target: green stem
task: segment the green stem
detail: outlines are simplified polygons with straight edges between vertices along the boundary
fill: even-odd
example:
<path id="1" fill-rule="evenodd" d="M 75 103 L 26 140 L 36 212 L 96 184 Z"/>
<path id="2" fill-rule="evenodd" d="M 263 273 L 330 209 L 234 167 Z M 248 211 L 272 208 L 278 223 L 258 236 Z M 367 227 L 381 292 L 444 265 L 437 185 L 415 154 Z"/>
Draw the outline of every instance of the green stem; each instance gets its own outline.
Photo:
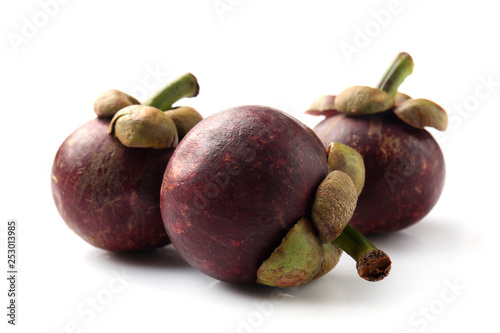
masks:
<path id="1" fill-rule="evenodd" d="M 384 252 L 380 250 L 374 245 L 361 233 L 352 226 L 348 224 L 343 231 L 340 236 L 335 239 L 332 244 L 342 249 L 356 261 L 358 273 L 363 279 L 370 281 L 379 281 L 386 277 L 389 273 L 391 266 L 391 260 Z"/>
<path id="2" fill-rule="evenodd" d="M 186 73 L 164 86 L 143 103 L 141 104 L 154 107 L 164 111 L 171 109 L 173 104 L 179 100 L 186 97 L 194 97 L 198 95 L 199 87 L 196 77 L 190 73 Z"/>
<path id="3" fill-rule="evenodd" d="M 385 91 L 394 97 L 399 87 L 406 78 L 408 76 L 413 72 L 413 67 L 414 65 L 412 57 L 406 52 L 400 52 L 395 58 L 387 70 L 378 84 L 377 88 Z"/>

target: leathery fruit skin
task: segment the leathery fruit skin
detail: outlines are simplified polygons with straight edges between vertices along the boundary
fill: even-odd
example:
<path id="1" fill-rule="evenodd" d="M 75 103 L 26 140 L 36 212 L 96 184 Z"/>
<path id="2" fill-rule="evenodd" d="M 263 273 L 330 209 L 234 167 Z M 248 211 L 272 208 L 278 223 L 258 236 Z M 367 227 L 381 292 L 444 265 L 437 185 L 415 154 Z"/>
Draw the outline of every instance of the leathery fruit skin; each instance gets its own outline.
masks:
<path id="1" fill-rule="evenodd" d="M 356 209 L 350 223 L 361 232 L 365 234 L 384 233 L 393 232 L 407 227 L 421 220 L 432 208 L 438 200 L 444 186 L 445 174 L 445 166 L 443 154 L 437 143 L 430 133 L 423 129 L 418 129 L 404 123 L 392 112 L 385 112 L 380 114 L 352 117 L 341 114 L 326 118 L 313 128 L 326 147 L 332 142 L 340 142 L 354 148 L 362 155 L 366 171 L 365 184 L 359 197 Z"/>
<path id="2" fill-rule="evenodd" d="M 63 142 L 56 155 L 53 164 L 51 182 L 53 197 L 57 208 L 62 218 L 71 229 L 82 238 L 94 246 L 107 250 L 120 252 L 131 251 L 150 250 L 170 243 L 162 222 L 159 204 L 159 194 L 164 171 L 174 149 L 127 148 L 107 132 L 111 120 L 95 118 L 78 128 Z"/>
<path id="3" fill-rule="evenodd" d="M 209 276 L 224 281 L 238 283 L 254 283 L 257 279 L 257 270 L 281 242 L 286 233 L 303 217 L 310 213 L 316 189 L 328 172 L 326 150 L 312 130 L 293 118 L 278 110 L 261 106 L 239 106 L 219 112 L 203 120 L 189 132 L 176 149 L 165 172 L 161 193 L 161 210 L 166 229 L 172 242 L 181 255 L 193 266 Z"/>

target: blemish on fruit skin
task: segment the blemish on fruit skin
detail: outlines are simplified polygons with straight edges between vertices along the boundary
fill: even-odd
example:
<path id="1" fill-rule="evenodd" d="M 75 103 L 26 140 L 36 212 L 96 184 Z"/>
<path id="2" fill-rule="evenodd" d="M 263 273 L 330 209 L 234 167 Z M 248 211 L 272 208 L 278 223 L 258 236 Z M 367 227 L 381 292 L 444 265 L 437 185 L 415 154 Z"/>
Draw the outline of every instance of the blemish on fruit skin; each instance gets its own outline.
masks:
<path id="1" fill-rule="evenodd" d="M 381 119 L 374 117 L 373 117 L 371 121 L 367 132 L 368 136 L 381 136 L 382 132 L 382 126 L 383 124 L 382 119 Z"/>
<path id="2" fill-rule="evenodd" d="M 390 160 L 392 156 L 393 152 L 398 152 L 402 151 L 402 144 L 401 139 L 396 136 L 392 135 L 388 135 L 381 141 L 380 148 L 379 146 L 380 151 L 383 155 L 386 162 Z"/>
<path id="3" fill-rule="evenodd" d="M 226 153 L 222 159 L 223 162 L 227 164 L 232 162 L 233 160 L 231 154 L 227 153 Z"/>
<path id="4" fill-rule="evenodd" d="M 172 229 L 176 234 L 180 235 L 184 233 L 185 231 L 181 223 L 172 223 Z"/>
<path id="5" fill-rule="evenodd" d="M 204 267 L 208 269 L 214 269 L 215 265 L 211 262 L 207 260 L 202 259 L 200 263 L 202 267 Z"/>
<path id="6" fill-rule="evenodd" d="M 92 244 L 97 247 L 101 248 L 105 247 L 104 246 L 103 242 L 99 239 L 95 237 L 90 236 L 87 240 Z"/>
<path id="7" fill-rule="evenodd" d="M 287 161 L 283 158 L 279 158 L 276 160 L 276 164 L 278 167 L 282 167 L 287 165 Z"/>
<path id="8" fill-rule="evenodd" d="M 116 198 L 107 202 L 98 208 L 95 209 L 96 212 L 100 212 L 104 211 L 107 207 L 111 207 L 115 206 L 116 202 L 117 202 L 122 199 L 118 197 L 119 198 Z M 92 204 L 93 202 L 93 200 L 86 200 L 90 203 L 88 204 Z"/>
<path id="9" fill-rule="evenodd" d="M 188 228 L 192 227 L 192 223 L 188 221 L 188 222 L 184 224 L 182 223 L 174 223 L 172 224 L 172 228 L 175 233 L 180 235 L 185 233 Z"/>
<path id="10" fill-rule="evenodd" d="M 232 239 L 230 239 L 229 242 L 230 242 L 232 247 L 235 248 L 241 246 L 241 244 L 242 242 Z"/>
<path id="11" fill-rule="evenodd" d="M 58 180 L 56 176 L 54 175 L 52 175 L 52 178 L 56 185 L 57 183 L 58 185 Z"/>
<path id="12" fill-rule="evenodd" d="M 421 173 L 425 173 L 429 167 L 427 160 L 428 159 L 423 159 L 421 167 Z M 439 166 L 437 165 L 433 165 L 437 168 Z M 437 160 L 435 163 L 436 164 L 438 164 Z"/>

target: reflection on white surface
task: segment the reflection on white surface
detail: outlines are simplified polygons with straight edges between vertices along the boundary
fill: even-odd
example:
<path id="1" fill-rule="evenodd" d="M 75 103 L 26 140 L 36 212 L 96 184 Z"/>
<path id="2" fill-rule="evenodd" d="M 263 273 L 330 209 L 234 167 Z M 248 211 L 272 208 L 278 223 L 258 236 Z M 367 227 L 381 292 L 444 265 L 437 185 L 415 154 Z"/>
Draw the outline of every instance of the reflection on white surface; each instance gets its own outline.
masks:
<path id="1" fill-rule="evenodd" d="M 71 322 L 76 322 L 80 328 L 90 331 L 120 327 L 124 329 L 155 326 L 166 321 L 171 325 L 189 330 L 207 326 L 220 331 L 240 332 L 277 329 L 285 321 L 285 327 L 302 328 L 307 322 L 311 327 L 319 328 L 334 323 L 343 329 L 348 329 L 354 320 L 359 330 L 369 329 L 373 322 L 390 314 L 392 319 L 385 325 L 395 330 L 414 332 L 440 326 L 439 322 L 449 322 L 471 297 L 470 290 L 474 272 L 464 272 L 460 269 L 463 262 L 472 262 L 479 252 L 481 243 L 469 241 L 470 236 L 464 233 L 463 222 L 429 218 L 416 225 L 395 234 L 372 237 L 374 243 L 391 255 L 393 262 L 392 272 L 386 280 L 376 283 L 367 282 L 357 276 L 354 261 L 345 254 L 336 268 L 325 276 L 301 287 L 280 289 L 257 285 L 239 285 L 217 281 L 191 268 L 178 254 L 172 245 L 148 253 L 116 254 L 83 245 L 78 262 L 85 274 L 80 276 L 74 276 L 73 284 L 80 286 L 78 293 L 69 291 L 60 297 L 68 300 L 71 305 L 68 313 L 50 326 L 59 329 Z M 109 286 L 118 287 L 116 275 L 125 271 L 126 285 L 120 292 L 113 293 Z M 148 319 L 148 323 L 139 324 L 136 320 L 138 315 Z M 363 320 L 355 319 L 357 313 L 363 313 Z"/>

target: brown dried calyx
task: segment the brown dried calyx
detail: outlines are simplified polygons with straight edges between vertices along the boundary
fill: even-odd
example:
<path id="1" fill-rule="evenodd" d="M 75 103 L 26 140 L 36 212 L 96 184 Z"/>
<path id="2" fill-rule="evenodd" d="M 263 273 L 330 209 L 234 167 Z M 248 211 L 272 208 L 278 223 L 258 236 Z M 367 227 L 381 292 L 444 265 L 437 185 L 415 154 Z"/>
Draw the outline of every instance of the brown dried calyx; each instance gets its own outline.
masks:
<path id="1" fill-rule="evenodd" d="M 124 146 L 136 148 L 153 148 L 157 149 L 170 148 L 175 148 L 188 131 L 204 118 L 193 108 L 184 106 L 178 107 L 171 106 L 181 98 L 198 96 L 199 87 L 196 77 L 190 73 L 186 73 L 166 85 L 156 92 L 143 105 L 134 98 L 118 90 L 110 90 L 100 95 L 95 102 L 94 110 L 99 117 L 113 117 L 110 123 L 108 133 L 115 136 Z"/>
<path id="2" fill-rule="evenodd" d="M 317 189 L 311 214 L 312 220 L 318 231 L 322 243 L 330 243 L 340 235 L 352 217 L 357 203 L 357 190 L 351 178 L 345 173 L 338 170 L 331 171 Z"/>
<path id="3" fill-rule="evenodd" d="M 367 115 L 382 112 L 388 110 L 394 106 L 394 97 L 382 90 L 376 88 L 365 86 L 352 86 L 342 91 L 336 96 L 334 105 L 335 109 L 344 114 L 353 116 L 360 115 Z"/>
<path id="4" fill-rule="evenodd" d="M 323 276 L 332 270 L 338 263 L 343 252 L 343 250 L 335 245 L 329 243 L 326 244 L 322 244 L 323 252 L 323 260 L 319 270 L 313 279 L 316 279 Z"/>
<path id="5" fill-rule="evenodd" d="M 304 112 L 313 115 L 322 115 L 329 117 L 341 113 L 352 116 L 368 115 L 383 112 L 388 112 L 392 111 L 405 123 L 416 128 L 422 129 L 428 126 L 443 131 L 447 128 L 448 118 L 445 110 L 437 104 L 429 100 L 420 98 L 414 99 L 405 94 L 398 92 L 398 88 L 402 83 L 413 71 L 414 62 L 411 56 L 407 52 L 402 52 L 397 55 L 376 87 L 360 86 L 353 86 L 344 90 L 336 96 L 332 95 L 326 95 L 319 98 Z"/>
<path id="6" fill-rule="evenodd" d="M 113 117 L 118 111 L 128 106 L 132 105 L 141 104 L 138 100 L 131 96 L 121 91 L 115 89 L 111 89 L 101 94 L 96 100 L 94 104 L 94 111 L 98 117 L 103 118 Z"/>
<path id="7" fill-rule="evenodd" d="M 197 111 L 194 108 L 186 106 L 182 106 L 171 109 L 165 112 L 167 116 L 171 118 L 175 124 L 178 132 L 179 140 L 181 140 L 189 131 L 192 128 L 199 122 L 203 119 L 203 116 Z"/>
<path id="8" fill-rule="evenodd" d="M 108 132 L 115 135 L 120 141 L 124 145 L 128 147 L 139 148 L 153 148 L 157 149 L 168 148 L 173 148 L 177 147 L 179 140 L 177 130 L 174 121 L 162 111 L 154 107 L 139 105 L 133 105 L 124 108 L 117 113 L 113 118 L 110 124 Z"/>
<path id="9" fill-rule="evenodd" d="M 363 159 L 360 153 L 354 149 L 344 144 L 337 142 L 331 142 L 327 148 L 329 173 L 335 170 L 338 170 L 343 172 L 350 176 L 355 186 L 358 196 L 359 196 L 364 186 L 365 180 L 365 168 Z"/>
<path id="10" fill-rule="evenodd" d="M 400 104 L 409 99 L 411 99 L 411 97 L 405 93 L 397 92 L 395 96 L 394 97 L 395 107 L 398 107 Z"/>
<path id="11" fill-rule="evenodd" d="M 403 95 L 399 96 L 397 101 L 395 97 L 380 89 L 367 86 L 353 86 L 344 90 L 337 95 L 325 95 L 320 97 L 311 104 L 305 113 L 316 116 L 322 115 L 328 117 L 342 113 L 351 116 L 367 115 L 386 111 L 394 107 Z"/>
<path id="12" fill-rule="evenodd" d="M 268 259 L 263 262 L 257 273 L 257 283 L 279 287 L 292 287 L 302 285 L 313 279 L 318 278 L 326 274 L 336 266 L 344 250 L 356 260 L 358 273 L 364 279 L 370 281 L 379 281 L 389 274 L 391 263 L 389 257 L 382 251 L 378 249 L 358 231 L 348 224 L 353 214 L 357 202 L 357 198 L 364 184 L 364 164 L 361 155 L 348 146 L 333 142 L 328 148 L 328 164 L 330 172 L 317 189 L 310 217 L 305 217 L 299 220 L 286 235 Z"/>
<path id="13" fill-rule="evenodd" d="M 274 251 L 267 260 L 264 261 L 258 270 L 257 275 L 257 283 L 277 287 L 293 287 L 305 284 L 313 279 L 319 278 L 333 269 L 338 263 L 343 250 L 332 244 L 321 244 L 318 237 L 318 233 L 309 217 L 304 217 L 297 222 L 290 230 L 283 239 L 281 243 Z"/>
<path id="14" fill-rule="evenodd" d="M 352 217 L 357 204 L 357 199 L 363 188 L 365 180 L 365 169 L 362 156 L 355 150 L 348 146 L 338 142 L 331 142 L 327 149 L 329 173 L 322 183 L 318 187 L 312 208 L 311 217 L 319 233 L 322 243 L 330 243 L 340 235 Z"/>
<path id="15" fill-rule="evenodd" d="M 403 100 L 394 110 L 394 113 L 404 122 L 414 127 L 422 129 L 427 126 L 433 127 L 442 131 L 446 130 L 448 123 L 448 117 L 446 111 L 439 105 L 429 100 L 420 98 L 418 99 L 410 99 Z"/>
<path id="16" fill-rule="evenodd" d="M 292 287 L 301 285 L 307 283 L 317 275 L 320 270 L 324 255 L 323 248 L 317 236 L 317 232 L 309 218 L 301 218 L 290 230 L 283 239 L 281 244 L 277 247 L 268 259 L 263 262 L 257 272 L 257 283 L 279 287 Z"/>
<path id="17" fill-rule="evenodd" d="M 324 95 L 315 100 L 304 113 L 316 116 L 322 115 L 328 117 L 341 113 L 335 108 L 335 103 L 336 95 Z"/>
<path id="18" fill-rule="evenodd" d="M 204 118 L 192 107 L 183 106 L 172 109 L 165 112 L 155 107 L 144 105 L 130 105 L 118 111 L 112 119 L 109 128 L 108 133 L 115 136 L 124 145 L 128 147 L 141 148 L 153 148 L 157 149 L 170 148 L 175 148 L 188 131 Z"/>

